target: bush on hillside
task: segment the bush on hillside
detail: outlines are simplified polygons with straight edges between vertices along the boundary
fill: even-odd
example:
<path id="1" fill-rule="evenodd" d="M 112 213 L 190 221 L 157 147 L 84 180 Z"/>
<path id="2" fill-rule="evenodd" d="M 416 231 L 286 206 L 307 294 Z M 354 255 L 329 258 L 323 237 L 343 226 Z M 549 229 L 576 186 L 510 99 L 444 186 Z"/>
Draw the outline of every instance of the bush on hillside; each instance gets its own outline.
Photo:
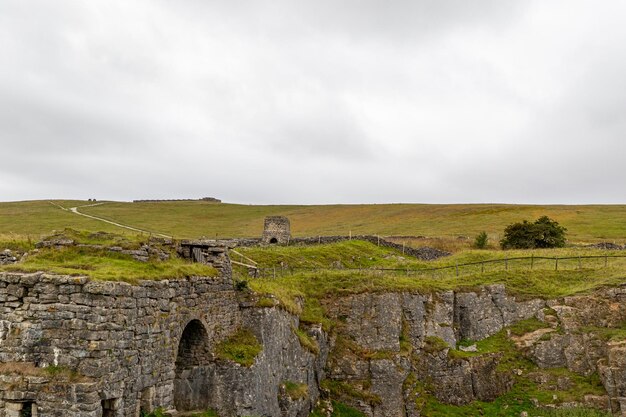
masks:
<path id="1" fill-rule="evenodd" d="M 545 248 L 556 248 L 565 246 L 565 236 L 566 228 L 561 226 L 555 221 L 546 216 L 542 216 L 533 223 L 524 220 L 523 222 L 511 224 L 505 228 L 504 237 L 500 242 L 502 249 L 522 249 Z"/>
<path id="2" fill-rule="evenodd" d="M 477 235 L 474 242 L 474 248 L 480 249 L 484 249 L 487 248 L 488 242 L 488 237 L 487 232 L 483 231 Z"/>

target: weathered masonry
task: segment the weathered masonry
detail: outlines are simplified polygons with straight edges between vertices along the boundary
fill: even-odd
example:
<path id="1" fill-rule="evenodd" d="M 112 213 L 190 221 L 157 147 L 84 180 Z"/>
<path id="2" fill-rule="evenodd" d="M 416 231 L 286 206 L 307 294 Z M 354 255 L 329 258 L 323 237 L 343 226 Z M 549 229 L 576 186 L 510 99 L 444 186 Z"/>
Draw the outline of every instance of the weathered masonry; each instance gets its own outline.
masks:
<path id="1" fill-rule="evenodd" d="M 264 225 L 264 229 L 262 237 L 262 242 L 268 244 L 288 244 L 291 237 L 290 226 L 290 222 L 288 218 L 283 216 L 269 216 L 265 218 Z"/>
<path id="2" fill-rule="evenodd" d="M 221 415 L 307 415 L 318 395 L 318 386 L 324 359 L 302 348 L 292 329 L 298 327 L 298 319 L 278 309 L 258 308 L 243 294 L 234 290 L 229 273 L 216 278 L 199 277 L 182 280 L 143 281 L 136 285 L 119 282 L 92 281 L 84 277 L 57 276 L 40 273 L 30 274 L 0 273 L 0 417 L 40 416 L 115 417 L 136 416 L 159 407 L 172 412 L 177 411 L 216 409 Z M 215 358 L 215 346 L 242 327 L 250 329 L 264 347 L 251 368 Z M 308 385 L 309 397 L 296 401 L 281 401 L 281 385 L 285 380 Z M 311 334 L 322 342 L 324 335 L 318 331 Z"/>

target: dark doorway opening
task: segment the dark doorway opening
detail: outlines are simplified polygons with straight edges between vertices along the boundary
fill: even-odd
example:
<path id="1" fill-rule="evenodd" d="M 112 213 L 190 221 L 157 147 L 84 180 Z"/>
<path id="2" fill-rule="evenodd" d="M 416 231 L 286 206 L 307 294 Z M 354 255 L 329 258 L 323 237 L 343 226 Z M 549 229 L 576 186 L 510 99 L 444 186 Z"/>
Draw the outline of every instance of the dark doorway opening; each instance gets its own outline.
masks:
<path id="1" fill-rule="evenodd" d="M 205 326 L 198 320 L 191 320 L 185 328 L 180 339 L 176 361 L 176 374 L 174 384 L 174 405 L 178 411 L 189 411 L 207 409 L 210 405 L 209 393 L 211 377 L 210 361 L 211 355 L 209 338 Z"/>
<path id="2" fill-rule="evenodd" d="M 187 369 L 207 363 L 210 353 L 208 335 L 204 326 L 199 320 L 193 320 L 188 323 L 183 332 L 179 344 L 178 353 L 176 361 L 176 367 L 177 371 Z"/>
<path id="3" fill-rule="evenodd" d="M 22 407 L 19 413 L 19 417 L 33 417 L 34 402 L 22 402 Z"/>
<path id="4" fill-rule="evenodd" d="M 102 411 L 102 417 L 115 417 L 116 415 L 117 404 L 117 400 L 115 399 L 107 399 L 101 401 Z"/>
<path id="5" fill-rule="evenodd" d="M 270 244 L 274 244 L 278 243 L 278 242 L 277 238 L 273 237 L 274 238 L 271 238 L 269 242 Z"/>

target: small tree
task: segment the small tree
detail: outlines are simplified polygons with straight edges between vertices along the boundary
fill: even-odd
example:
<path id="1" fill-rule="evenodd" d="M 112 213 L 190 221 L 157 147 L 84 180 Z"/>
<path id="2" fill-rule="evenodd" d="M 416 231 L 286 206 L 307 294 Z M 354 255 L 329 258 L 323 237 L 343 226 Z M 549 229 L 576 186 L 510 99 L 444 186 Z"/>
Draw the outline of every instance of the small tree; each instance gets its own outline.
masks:
<path id="1" fill-rule="evenodd" d="M 546 216 L 542 216 L 533 223 L 524 220 L 523 222 L 511 224 L 505 228 L 504 237 L 500 242 L 502 249 L 521 249 L 544 248 L 552 248 L 565 246 L 565 233 L 567 229 L 561 226 L 555 221 Z"/>
<path id="2" fill-rule="evenodd" d="M 484 249 L 487 247 L 488 241 L 488 237 L 487 232 L 483 231 L 477 235 L 474 242 L 474 247 L 478 249 Z"/>
<path id="3" fill-rule="evenodd" d="M 539 248 L 549 248 L 564 247 L 566 241 L 565 236 L 566 228 L 561 226 L 555 221 L 546 216 L 543 216 L 535 221 L 536 247 Z"/>

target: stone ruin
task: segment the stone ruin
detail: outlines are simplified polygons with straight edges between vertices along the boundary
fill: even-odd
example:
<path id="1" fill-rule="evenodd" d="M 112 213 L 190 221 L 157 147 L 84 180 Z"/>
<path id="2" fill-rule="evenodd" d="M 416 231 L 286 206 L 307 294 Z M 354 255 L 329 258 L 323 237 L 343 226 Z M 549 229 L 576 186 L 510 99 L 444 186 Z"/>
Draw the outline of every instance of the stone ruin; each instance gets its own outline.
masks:
<path id="1" fill-rule="evenodd" d="M 291 416 L 308 415 L 319 395 L 318 387 L 323 375 L 324 355 L 315 355 L 302 345 L 293 330 L 299 326 L 298 319 L 279 309 L 257 309 L 250 293 L 236 290 L 233 285 L 228 248 L 218 241 L 181 241 L 179 256 L 214 266 L 221 274 L 215 277 L 194 277 L 172 280 L 144 280 L 135 284 L 95 280 L 85 277 L 35 273 L 0 272 L 0 417 L 139 417 L 160 407 L 169 416 L 211 408 L 224 416 L 246 415 Z M 247 367 L 221 359 L 216 354 L 217 345 L 243 329 L 250 329 L 263 347 L 263 354 L 255 359 L 255 366 Z M 307 398 L 294 401 L 282 391 L 286 380 L 307 386 Z M 326 345 L 324 333 L 318 330 L 310 335 L 321 345 Z"/>
<path id="2" fill-rule="evenodd" d="M 263 235 L 262 236 L 262 242 L 266 244 L 288 244 L 291 238 L 290 226 L 290 222 L 288 218 L 284 216 L 269 216 L 265 218 Z"/>

